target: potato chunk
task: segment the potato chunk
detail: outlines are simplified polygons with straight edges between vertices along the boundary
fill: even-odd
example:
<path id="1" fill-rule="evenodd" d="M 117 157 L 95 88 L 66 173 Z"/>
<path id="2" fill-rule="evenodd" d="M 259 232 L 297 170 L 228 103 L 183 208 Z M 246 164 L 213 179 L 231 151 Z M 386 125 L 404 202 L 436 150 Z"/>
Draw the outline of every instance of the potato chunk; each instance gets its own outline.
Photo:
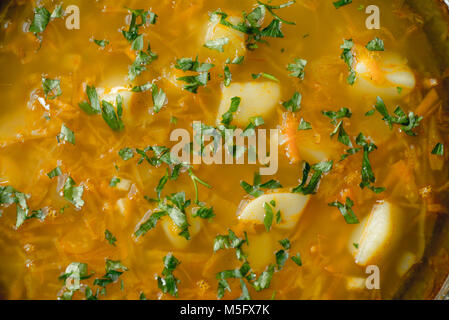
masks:
<path id="1" fill-rule="evenodd" d="M 355 68 L 358 78 L 354 86 L 355 89 L 365 94 L 370 94 L 384 96 L 390 96 L 394 97 L 407 95 L 409 93 L 413 90 L 416 84 L 416 80 L 414 74 L 407 64 L 407 60 L 400 57 L 399 55 L 391 53 L 381 53 L 380 56 L 362 55 L 358 58 Z"/>
<path id="2" fill-rule="evenodd" d="M 278 190 L 276 192 L 265 194 L 250 201 L 243 206 L 238 217 L 241 220 L 263 224 L 265 215 L 264 203 L 269 203 L 272 201 L 276 202 L 273 208 L 274 215 L 280 210 L 282 219 L 281 223 L 277 224 L 273 222 L 273 226 L 286 229 L 292 228 L 295 226 L 303 212 L 308 202 L 310 197 L 299 194 L 286 191 Z"/>
<path id="3" fill-rule="evenodd" d="M 217 123 L 220 123 L 222 115 L 229 110 L 231 102 L 231 98 L 236 96 L 241 98 L 241 102 L 238 109 L 233 118 L 232 124 L 242 127 L 246 127 L 250 123 L 250 118 L 256 116 L 269 117 L 274 111 L 276 106 L 280 100 L 280 87 L 278 83 L 272 82 L 248 82 L 246 83 L 233 83 L 228 87 L 224 87 L 222 91 L 222 97 L 217 117 Z"/>
<path id="4" fill-rule="evenodd" d="M 385 201 L 374 206 L 373 207 L 371 213 L 364 223 L 361 224 L 359 228 L 355 230 L 350 242 L 353 243 L 358 243 L 358 249 L 352 250 L 357 265 L 364 266 L 379 262 L 389 251 L 395 244 L 400 232 L 401 224 L 401 212 L 399 208 L 390 202 Z"/>

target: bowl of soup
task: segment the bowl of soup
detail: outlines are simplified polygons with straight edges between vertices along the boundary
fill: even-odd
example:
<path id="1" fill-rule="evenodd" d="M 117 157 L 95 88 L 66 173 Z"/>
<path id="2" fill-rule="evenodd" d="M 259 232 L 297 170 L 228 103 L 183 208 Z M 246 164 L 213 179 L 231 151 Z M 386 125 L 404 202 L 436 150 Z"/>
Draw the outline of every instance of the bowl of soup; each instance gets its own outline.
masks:
<path id="1" fill-rule="evenodd" d="M 449 273 L 449 141 L 448 74 L 449 58 L 447 5 L 441 1 L 396 0 L 280 1 L 171 0 L 153 1 L 13 1 L 2 2 L 0 38 L 0 228 L 0 298 L 5 299 L 181 299 L 186 300 L 207 299 L 442 299 L 448 294 L 445 280 Z"/>

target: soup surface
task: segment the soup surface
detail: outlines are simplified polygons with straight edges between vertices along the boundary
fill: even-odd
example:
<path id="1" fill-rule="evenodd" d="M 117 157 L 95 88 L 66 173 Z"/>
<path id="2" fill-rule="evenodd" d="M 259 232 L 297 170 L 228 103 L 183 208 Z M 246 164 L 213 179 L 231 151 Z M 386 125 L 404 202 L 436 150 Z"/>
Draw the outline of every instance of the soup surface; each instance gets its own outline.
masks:
<path id="1" fill-rule="evenodd" d="M 0 231 L 0 297 L 4 299 L 171 299 L 384 299 L 393 298 L 420 264 L 439 216 L 447 214 L 449 122 L 442 83 L 446 73 L 440 69 L 422 28 L 422 20 L 402 1 L 361 1 L 299 0 L 295 3 L 211 0 L 109 1 L 16 1 L 12 1 L 3 14 L 0 35 Z M 442 250 L 431 263 L 436 270 L 447 273 L 449 256 Z M 427 283 L 420 296 L 431 299 L 438 283 Z M 246 136 L 243 144 L 224 139 L 227 133 Z"/>

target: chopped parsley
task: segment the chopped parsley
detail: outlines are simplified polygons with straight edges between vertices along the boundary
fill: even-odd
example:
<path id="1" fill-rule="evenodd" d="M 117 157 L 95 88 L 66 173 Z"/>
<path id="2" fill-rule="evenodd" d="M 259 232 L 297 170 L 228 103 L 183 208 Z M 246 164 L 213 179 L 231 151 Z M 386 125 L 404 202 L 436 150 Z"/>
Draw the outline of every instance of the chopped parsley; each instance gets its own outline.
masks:
<path id="1" fill-rule="evenodd" d="M 138 86 L 134 86 L 131 90 L 133 92 L 144 92 L 149 90 L 153 88 L 153 84 L 151 83 L 146 83 L 146 84 Z"/>
<path id="2" fill-rule="evenodd" d="M 128 271 L 128 268 L 123 265 L 120 261 L 116 261 L 108 259 L 106 259 L 105 268 L 105 274 L 100 278 L 96 278 L 93 283 L 93 284 L 98 286 L 102 288 L 100 291 L 101 294 L 104 295 L 106 294 L 106 286 L 113 283 L 116 283 L 121 275 L 126 271 Z"/>
<path id="3" fill-rule="evenodd" d="M 375 183 L 376 179 L 370 163 L 369 157 L 369 153 L 377 149 L 377 146 L 373 143 L 367 141 L 364 135 L 361 133 L 357 136 L 356 141 L 357 145 L 363 147 L 362 173 L 362 182 L 359 184 L 362 189 L 366 187 L 376 193 L 380 193 L 386 190 L 385 188 L 379 187 L 375 187 L 373 184 Z"/>
<path id="4" fill-rule="evenodd" d="M 241 98 L 239 97 L 232 97 L 231 100 L 231 104 L 229 110 L 222 115 L 222 118 L 221 123 L 227 128 L 229 128 L 233 118 L 233 114 L 237 112 L 239 106 L 241 101 Z"/>
<path id="5" fill-rule="evenodd" d="M 226 65 L 224 68 L 224 86 L 227 87 L 231 84 L 232 78 L 232 74 L 230 70 L 229 66 Z"/>
<path id="6" fill-rule="evenodd" d="M 47 176 L 51 179 L 55 177 L 59 176 L 63 173 L 62 172 L 59 166 L 58 166 L 52 170 L 51 171 L 47 173 Z"/>
<path id="7" fill-rule="evenodd" d="M 117 241 L 116 237 L 108 230 L 106 228 L 105 233 L 105 240 L 107 240 L 111 245 L 116 246 L 115 242 Z"/>
<path id="8" fill-rule="evenodd" d="M 153 84 L 152 87 L 152 93 L 153 109 L 155 113 L 158 113 L 161 109 L 167 102 L 167 97 L 165 92 L 160 88 L 158 88 L 156 84 Z"/>
<path id="9" fill-rule="evenodd" d="M 94 86 L 88 86 L 90 85 L 86 86 L 86 92 L 89 102 L 83 101 L 78 104 L 81 109 L 89 115 L 102 113 L 101 112 L 101 108 L 100 103 L 96 89 Z"/>
<path id="10" fill-rule="evenodd" d="M 130 24 L 128 30 L 122 30 L 122 33 L 126 40 L 127 40 L 131 43 L 139 37 L 139 28 L 144 27 L 142 26 L 148 25 L 155 24 L 158 16 L 154 13 L 150 11 L 146 11 L 142 9 L 128 9 L 131 14 L 131 19 Z"/>
<path id="11" fill-rule="evenodd" d="M 179 192 L 166 197 L 159 201 L 157 209 L 150 216 L 146 221 L 140 224 L 140 225 L 134 234 L 137 238 L 138 237 L 145 235 L 149 230 L 153 229 L 161 218 L 165 216 L 169 216 L 175 225 L 181 230 L 179 235 L 190 241 L 190 234 L 188 228 L 190 226 L 187 220 L 185 209 L 190 205 L 191 201 L 185 199 L 185 192 Z"/>
<path id="12" fill-rule="evenodd" d="M 41 40 L 38 34 L 42 33 L 46 28 L 50 21 L 56 18 L 59 18 L 63 16 L 63 10 L 61 4 L 55 7 L 54 12 L 50 13 L 44 6 L 34 8 L 34 15 L 33 20 L 28 31 L 33 33 L 37 36 L 39 40 Z"/>
<path id="13" fill-rule="evenodd" d="M 305 162 L 303 170 L 303 176 L 300 184 L 291 191 L 297 193 L 301 193 L 305 195 L 315 194 L 319 183 L 323 174 L 328 173 L 332 169 L 333 165 L 333 161 L 323 161 L 312 166 L 311 167 L 309 163 Z M 315 172 L 310 176 L 311 169 Z"/>
<path id="14" fill-rule="evenodd" d="M 366 47 L 369 51 L 385 51 L 384 44 L 383 40 L 377 37 L 376 36 L 373 40 L 369 41 Z"/>
<path id="15" fill-rule="evenodd" d="M 293 77 L 299 78 L 300 80 L 304 80 L 305 75 L 305 71 L 304 70 L 307 64 L 307 61 L 303 59 L 296 58 L 293 63 L 291 63 L 287 66 L 287 70 L 292 72 L 289 75 Z"/>
<path id="16" fill-rule="evenodd" d="M 265 212 L 264 217 L 264 225 L 267 232 L 271 230 L 271 228 L 273 221 L 274 216 L 273 207 L 275 206 L 275 202 L 274 204 L 270 202 L 270 203 L 265 202 L 263 205 L 264 211 Z"/>
<path id="17" fill-rule="evenodd" d="M 260 291 L 269 288 L 273 276 L 275 271 L 275 266 L 271 263 L 261 274 L 258 279 L 254 280 L 252 284 L 256 291 Z"/>
<path id="18" fill-rule="evenodd" d="M 246 47 L 250 50 L 254 50 L 258 47 L 258 43 L 268 43 L 264 38 L 283 38 L 284 36 L 281 30 L 282 23 L 294 25 L 295 23 L 283 19 L 276 14 L 274 10 L 285 8 L 293 5 L 296 1 L 290 1 L 281 5 L 275 6 L 258 1 L 259 5 L 254 8 L 254 10 L 249 13 L 243 13 L 243 21 L 242 21 L 235 25 L 226 20 L 228 16 L 226 13 L 219 11 L 212 12 L 211 19 L 216 21 L 225 26 L 241 32 L 247 35 Z M 267 10 L 273 17 L 270 23 L 265 27 L 261 26 Z"/>
<path id="19" fill-rule="evenodd" d="M 437 143 L 433 149 L 431 153 L 434 155 L 443 156 L 444 154 L 444 145 L 441 143 Z"/>
<path id="20" fill-rule="evenodd" d="M 197 75 L 193 75 L 178 77 L 177 80 L 181 81 L 186 83 L 183 88 L 185 90 L 196 94 L 200 86 L 206 86 L 208 81 L 210 80 L 210 74 L 209 70 L 215 65 L 208 63 L 202 63 L 198 62 L 198 58 L 197 56 L 195 60 L 188 58 L 184 58 L 178 59 L 176 63 L 175 68 L 183 71 L 190 71 L 197 72 Z"/>
<path id="21" fill-rule="evenodd" d="M 220 38 L 212 40 L 208 40 L 203 46 L 209 49 L 214 50 L 221 52 L 224 52 L 223 46 L 229 43 L 229 39 L 225 37 L 221 38 Z"/>
<path id="22" fill-rule="evenodd" d="M 180 262 L 172 253 L 168 253 L 163 259 L 164 264 L 164 268 L 162 272 L 162 276 L 158 276 L 156 277 L 158 284 L 159 289 L 161 289 L 164 294 L 169 294 L 175 297 L 178 297 L 178 290 L 177 285 L 179 281 L 173 274 L 173 272 L 180 263 Z"/>
<path id="23" fill-rule="evenodd" d="M 327 204 L 330 206 L 337 207 L 343 216 L 347 224 L 357 224 L 360 222 L 359 221 L 352 209 L 353 204 L 355 203 L 348 197 L 347 196 L 345 203 L 346 204 L 343 204 L 337 201 Z"/>
<path id="24" fill-rule="evenodd" d="M 151 48 L 149 43 L 146 51 L 141 50 L 138 52 L 135 60 L 129 68 L 128 73 L 128 78 L 132 81 L 144 71 L 147 70 L 146 66 L 148 65 L 158 58 L 157 54 L 151 51 Z"/>
<path id="25" fill-rule="evenodd" d="M 121 158 L 125 161 L 129 160 L 134 157 L 134 153 L 133 149 L 126 147 L 122 149 L 118 151 L 118 153 Z"/>
<path id="26" fill-rule="evenodd" d="M 312 125 L 308 122 L 306 121 L 302 118 L 301 117 L 300 122 L 298 127 L 298 131 L 303 130 L 310 130 L 312 129 Z"/>
<path id="27" fill-rule="evenodd" d="M 295 262 L 298 266 L 302 266 L 302 262 L 301 258 L 300 253 L 295 254 L 297 255 L 291 257 L 291 260 Z"/>
<path id="28" fill-rule="evenodd" d="M 301 107 L 302 96 L 300 93 L 296 92 L 295 92 L 290 100 L 283 102 L 282 104 L 286 110 L 293 112 L 299 111 Z"/>
<path id="29" fill-rule="evenodd" d="M 264 183 L 261 183 L 261 178 L 260 174 L 256 172 L 254 175 L 253 184 L 253 185 L 248 184 L 247 182 L 243 181 L 240 182 L 241 187 L 249 194 L 256 198 L 260 196 L 265 193 L 260 189 L 277 189 L 282 188 L 282 185 L 276 180 L 270 180 Z"/>
<path id="30" fill-rule="evenodd" d="M 50 99 L 51 100 L 56 98 L 62 94 L 62 91 L 60 87 L 60 80 L 58 79 L 50 79 L 42 77 L 42 85 L 46 99 Z"/>
<path id="31" fill-rule="evenodd" d="M 214 244 L 213 248 L 214 252 L 216 252 L 221 249 L 228 249 L 230 248 L 235 249 L 237 258 L 238 260 L 242 260 L 247 257 L 246 256 L 242 249 L 242 246 L 246 243 L 248 246 L 248 240 L 246 237 L 246 233 L 244 239 L 237 237 L 235 233 L 230 229 L 228 229 L 228 235 L 217 235 L 214 240 Z"/>
<path id="32" fill-rule="evenodd" d="M 333 2 L 334 7 L 337 9 L 339 9 L 341 7 L 352 3 L 352 0 L 340 0 Z"/>
<path id="33" fill-rule="evenodd" d="M 413 130 L 418 127 L 423 118 L 423 117 L 415 115 L 412 111 L 408 115 L 403 111 L 401 107 L 397 106 L 395 110 L 393 115 L 390 115 L 386 106 L 382 98 L 378 97 L 376 103 L 374 106 L 375 110 L 380 113 L 383 117 L 383 119 L 388 126 L 392 129 L 394 124 L 401 125 L 401 130 L 405 133 L 410 136 L 416 136 L 416 134 Z"/>
<path id="34" fill-rule="evenodd" d="M 110 181 L 109 185 L 112 187 L 116 187 L 119 182 L 120 182 L 120 178 L 116 177 L 113 177 Z"/>
<path id="35" fill-rule="evenodd" d="M 73 131 L 68 128 L 65 124 L 62 124 L 60 133 L 57 136 L 58 143 L 60 143 L 62 141 L 66 141 L 74 145 L 75 145 L 75 135 Z"/>
<path id="36" fill-rule="evenodd" d="M 123 108 L 123 99 L 121 95 L 117 95 L 116 99 L 117 111 L 114 107 L 109 101 L 102 100 L 102 116 L 107 125 L 114 131 L 118 131 L 123 130 L 124 124 L 122 120 Z"/>
<path id="37" fill-rule="evenodd" d="M 101 40 L 93 39 L 93 42 L 99 46 L 103 48 L 106 46 L 110 43 L 109 40 L 103 39 L 105 40 Z"/>
<path id="38" fill-rule="evenodd" d="M 334 130 L 331 132 L 330 136 L 332 137 L 337 134 L 338 134 L 338 141 L 347 146 L 352 147 L 352 143 L 349 136 L 348 135 L 344 129 L 344 124 L 343 120 L 342 120 L 338 122 L 336 121 L 343 118 L 350 118 L 352 115 L 351 111 L 347 108 L 341 108 L 340 110 L 336 111 L 322 111 L 323 115 L 324 115 L 331 119 L 331 123 L 335 126 Z"/>
<path id="39" fill-rule="evenodd" d="M 16 228 L 19 228 L 26 220 L 36 218 L 43 220 L 46 216 L 43 210 L 32 211 L 32 215 L 28 215 L 30 210 L 26 200 L 30 197 L 29 196 L 15 189 L 11 186 L 0 186 L 0 206 L 8 207 L 13 204 L 16 204 Z"/>
<path id="40" fill-rule="evenodd" d="M 59 279 L 64 281 L 64 287 L 62 292 L 58 299 L 63 300 L 71 300 L 74 293 L 80 290 L 82 286 L 81 285 L 80 280 L 84 280 L 89 278 L 92 276 L 88 272 L 88 267 L 86 263 L 72 262 L 66 268 L 63 274 L 59 275 Z M 89 287 L 90 293 L 85 295 L 91 297 L 92 293 Z"/>
<path id="41" fill-rule="evenodd" d="M 265 78 L 266 79 L 271 80 L 275 82 L 279 82 L 279 80 L 274 76 L 270 74 L 263 72 L 262 73 L 254 74 L 252 74 L 252 78 L 255 79 L 255 80 L 260 78 L 261 77 Z"/>
<path id="42" fill-rule="evenodd" d="M 84 190 L 83 186 L 81 186 L 75 187 L 76 183 L 75 182 L 71 177 L 67 177 L 63 187 L 63 194 L 64 198 L 70 202 L 78 209 L 80 209 L 84 204 L 84 200 L 82 200 L 82 197 Z"/>
<path id="43" fill-rule="evenodd" d="M 282 250 L 278 250 L 275 254 L 276 262 L 278 270 L 281 270 L 285 264 L 289 256 L 289 254 L 288 250 L 280 249 Z"/>
<path id="44" fill-rule="evenodd" d="M 342 51 L 341 57 L 347 65 L 349 69 L 350 74 L 347 78 L 347 82 L 351 85 L 355 84 L 356 78 L 356 73 L 354 69 L 354 64 L 355 60 L 354 55 L 352 50 L 354 46 L 354 43 L 352 39 L 346 40 L 345 38 L 343 44 L 340 48 L 344 51 Z"/>

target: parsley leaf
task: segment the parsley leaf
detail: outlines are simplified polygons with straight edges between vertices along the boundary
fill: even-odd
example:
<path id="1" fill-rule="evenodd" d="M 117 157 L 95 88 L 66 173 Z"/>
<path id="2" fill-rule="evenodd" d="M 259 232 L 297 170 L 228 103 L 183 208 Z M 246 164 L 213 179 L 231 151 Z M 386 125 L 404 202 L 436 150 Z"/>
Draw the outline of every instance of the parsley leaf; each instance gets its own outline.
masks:
<path id="1" fill-rule="evenodd" d="M 360 222 L 359 221 L 352 209 L 353 204 L 355 203 L 348 197 L 347 196 L 345 204 L 343 204 L 337 201 L 328 204 L 329 206 L 333 206 L 338 208 L 343 216 L 347 224 L 357 224 Z"/>
<path id="2" fill-rule="evenodd" d="M 301 258 L 300 253 L 295 254 L 297 255 L 291 257 L 291 260 L 295 262 L 298 266 L 302 266 L 302 262 Z"/>
<path id="3" fill-rule="evenodd" d="M 231 104 L 229 110 L 222 115 L 222 118 L 221 123 L 227 128 L 228 128 L 233 118 L 233 114 L 237 112 L 239 106 L 241 101 L 241 98 L 239 97 L 232 97 L 231 100 Z"/>
<path id="4" fill-rule="evenodd" d="M 178 290 L 177 285 L 180 280 L 173 276 L 173 272 L 180 263 L 180 262 L 172 253 L 168 253 L 163 259 L 164 264 L 164 268 L 162 272 L 162 277 L 157 275 L 157 280 L 159 289 L 161 289 L 163 293 L 167 293 L 175 297 L 178 297 Z"/>
<path id="5" fill-rule="evenodd" d="M 78 104 L 81 109 L 89 115 L 102 113 L 101 112 L 101 108 L 100 103 L 96 89 L 94 86 L 88 86 L 90 85 L 86 86 L 86 92 L 89 102 L 83 101 Z"/>
<path id="6" fill-rule="evenodd" d="M 274 216 L 273 209 L 270 203 L 265 202 L 263 205 L 264 211 L 265 212 L 264 217 L 264 222 L 265 228 L 267 232 L 270 231 L 273 221 Z"/>
<path id="7" fill-rule="evenodd" d="M 47 176 L 51 179 L 55 177 L 59 176 L 63 173 L 62 172 L 59 166 L 58 166 L 52 170 L 51 171 L 47 173 Z"/>
<path id="8" fill-rule="evenodd" d="M 65 124 L 62 124 L 60 133 L 57 135 L 57 139 L 59 143 L 62 141 L 66 141 L 74 145 L 75 145 L 75 135 L 73 131 L 68 128 Z"/>
<path id="9" fill-rule="evenodd" d="M 130 148 L 126 147 L 122 149 L 118 151 L 118 153 L 121 158 L 125 161 L 129 160 L 134 157 L 134 151 Z"/>
<path id="10" fill-rule="evenodd" d="M 236 250 L 236 253 L 237 259 L 241 260 L 245 258 L 246 258 L 246 256 L 242 249 L 242 247 L 245 243 L 248 244 L 248 241 L 245 236 L 245 239 L 238 238 L 234 232 L 230 229 L 228 229 L 228 235 L 217 235 L 214 240 L 214 244 L 213 248 L 214 252 L 216 252 L 221 249 L 227 249 L 231 248 Z"/>
<path id="11" fill-rule="evenodd" d="M 229 39 L 225 37 L 221 38 L 220 38 L 212 40 L 208 40 L 204 45 L 204 47 L 221 52 L 224 52 L 223 46 L 229 43 Z"/>
<path id="12" fill-rule="evenodd" d="M 293 112 L 299 111 L 301 107 L 302 96 L 300 93 L 296 92 L 295 92 L 290 100 L 283 102 L 282 104 L 286 110 Z"/>
<path id="13" fill-rule="evenodd" d="M 363 147 L 362 173 L 362 181 L 359 186 L 363 189 L 363 188 L 367 187 L 371 190 L 376 193 L 380 193 L 386 190 L 384 188 L 375 187 L 371 184 L 375 183 L 376 179 L 370 163 L 369 157 L 369 153 L 370 153 L 378 148 L 374 143 L 366 141 L 365 136 L 361 133 L 357 136 L 356 141 L 357 145 Z"/>
<path id="14" fill-rule="evenodd" d="M 112 130 L 117 131 L 121 131 L 124 127 L 124 125 L 122 119 L 123 105 L 122 107 L 123 102 L 123 99 L 121 95 L 117 95 L 116 100 L 117 108 L 117 112 L 115 109 L 113 105 L 107 101 L 103 100 L 102 101 L 102 116 L 104 120 Z"/>
<path id="15" fill-rule="evenodd" d="M 116 185 L 120 182 L 120 178 L 116 177 L 113 177 L 110 181 L 109 185 L 112 187 L 116 187 Z"/>
<path id="16" fill-rule="evenodd" d="M 333 165 L 333 161 L 324 161 L 314 165 L 311 167 L 309 163 L 305 162 L 303 170 L 303 176 L 300 184 L 292 190 L 292 192 L 305 194 L 303 195 L 315 194 L 319 183 L 323 174 L 328 172 L 332 169 Z M 311 177 L 309 177 L 311 169 L 314 171 Z"/>
<path id="17" fill-rule="evenodd" d="M 287 66 L 287 70 L 292 72 L 290 74 L 290 76 L 299 78 L 300 80 L 304 80 L 305 74 L 304 70 L 307 64 L 307 61 L 303 59 L 296 58 L 293 63 L 292 63 Z"/>
<path id="18" fill-rule="evenodd" d="M 50 21 L 51 13 L 44 7 L 36 7 L 38 8 L 34 8 L 34 17 L 29 29 L 30 32 L 36 33 L 40 33 L 44 31 Z"/>
<path id="19" fill-rule="evenodd" d="M 279 182 L 279 181 L 274 180 L 270 180 L 262 184 L 261 182 L 261 178 L 260 174 L 256 172 L 254 175 L 253 184 L 253 185 L 248 184 L 247 182 L 243 181 L 240 182 L 241 187 L 249 194 L 257 198 L 258 197 L 265 193 L 260 189 L 277 189 L 282 188 L 282 186 Z"/>
<path id="20" fill-rule="evenodd" d="M 101 292 L 104 296 L 106 293 L 106 286 L 112 283 L 113 283 L 117 282 L 120 276 L 126 271 L 128 271 L 128 268 L 123 265 L 120 261 L 116 261 L 108 259 L 106 259 L 105 268 L 105 275 L 104 275 L 100 278 L 96 278 L 93 283 L 98 286 L 102 288 Z"/>
<path id="21" fill-rule="evenodd" d="M 75 182 L 71 177 L 67 177 L 63 187 L 63 192 L 64 198 L 71 202 L 76 208 L 80 209 L 84 204 L 84 200 L 82 200 L 82 197 L 84 190 L 83 186 L 81 186 L 75 187 Z"/>
<path id="22" fill-rule="evenodd" d="M 353 49 L 354 45 L 354 43 L 352 39 L 347 40 L 345 38 L 343 44 L 340 48 L 344 51 L 342 51 L 341 57 L 347 65 L 349 69 L 350 73 L 347 79 L 347 82 L 351 85 L 355 84 L 356 78 L 356 73 L 353 66 L 355 61 L 352 49 Z"/>
<path id="23" fill-rule="evenodd" d="M 93 39 L 93 42 L 99 46 L 103 48 L 110 43 L 109 40 L 103 39 L 105 40 L 101 40 Z"/>
<path id="24" fill-rule="evenodd" d="M 215 65 L 207 63 L 202 63 L 198 62 L 198 55 L 194 61 L 190 58 L 184 58 L 178 59 L 176 63 L 175 68 L 184 71 L 193 71 L 199 73 L 195 76 L 188 76 L 178 77 L 177 80 L 182 81 L 186 83 L 183 88 L 188 91 L 196 94 L 200 86 L 206 86 L 208 81 L 210 80 L 210 74 L 209 70 Z"/>
<path id="25" fill-rule="evenodd" d="M 308 130 L 312 129 L 312 127 L 310 123 L 306 121 L 302 118 L 301 117 L 300 122 L 298 127 L 298 131 L 301 130 Z"/>
<path id="26" fill-rule="evenodd" d="M 62 94 L 62 91 L 60 87 L 60 80 L 58 79 L 54 79 L 42 78 L 42 85 L 46 99 L 50 99 L 51 100 L 56 98 Z"/>
<path id="27" fill-rule="evenodd" d="M 410 136 L 416 136 L 416 133 L 412 130 L 418 127 L 423 118 L 424 117 L 417 116 L 411 111 L 407 116 L 401 107 L 397 106 L 394 112 L 394 115 L 390 115 L 386 106 L 381 97 L 377 97 L 376 103 L 374 107 L 383 117 L 383 119 L 390 128 L 391 129 L 393 128 L 393 124 L 397 124 L 402 125 L 401 130 L 405 133 Z"/>
<path id="28" fill-rule="evenodd" d="M 158 58 L 157 54 L 151 51 L 151 48 L 149 44 L 147 50 L 148 51 L 140 51 L 138 52 L 135 60 L 131 66 L 129 66 L 128 76 L 129 80 L 133 80 L 138 76 L 144 71 L 146 70 L 146 66 L 148 65 Z"/>
<path id="29" fill-rule="evenodd" d="M 352 3 L 352 0 L 339 0 L 334 2 L 333 3 L 333 4 L 337 10 L 338 9 L 341 7 Z"/>
<path id="30" fill-rule="evenodd" d="M 270 74 L 263 72 L 262 73 L 254 74 L 252 74 L 252 78 L 256 80 L 257 79 L 261 77 L 263 77 L 263 78 L 277 82 L 279 82 L 279 80 L 274 76 Z"/>
<path id="31" fill-rule="evenodd" d="M 437 143 L 433 149 L 431 153 L 434 155 L 443 156 L 444 154 L 444 145 L 441 143 Z"/>
<path id="32" fill-rule="evenodd" d="M 382 39 L 375 37 L 373 40 L 369 41 L 366 47 L 369 51 L 383 51 L 385 50 L 384 45 L 384 43 Z"/>
<path id="33" fill-rule="evenodd" d="M 152 92 L 153 108 L 155 113 L 158 113 L 161 109 L 166 103 L 167 101 L 167 97 L 165 92 L 160 88 L 158 88 L 156 84 L 153 84 L 152 87 Z"/>
<path id="34" fill-rule="evenodd" d="M 105 240 L 107 240 L 111 245 L 116 246 L 115 242 L 117 241 L 116 237 L 108 230 L 106 228 L 105 233 Z"/>

